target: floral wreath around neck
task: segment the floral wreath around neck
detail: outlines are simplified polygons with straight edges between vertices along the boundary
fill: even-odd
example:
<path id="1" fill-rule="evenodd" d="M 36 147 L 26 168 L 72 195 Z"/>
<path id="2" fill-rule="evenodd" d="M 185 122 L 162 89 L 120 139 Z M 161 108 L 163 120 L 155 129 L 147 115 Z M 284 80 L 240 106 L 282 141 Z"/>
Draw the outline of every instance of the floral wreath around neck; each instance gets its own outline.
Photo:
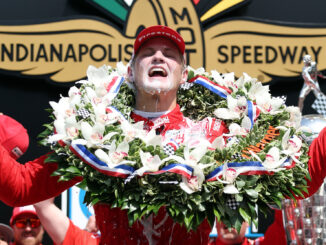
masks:
<path id="1" fill-rule="evenodd" d="M 172 219 L 190 229 L 196 229 L 206 218 L 212 226 L 216 219 L 221 221 L 229 227 L 234 227 L 239 230 L 243 221 L 257 222 L 256 205 L 265 214 L 271 205 L 280 207 L 282 199 L 286 197 L 294 199 L 307 191 L 308 167 L 308 146 L 303 139 L 303 133 L 300 127 L 301 115 L 297 107 L 286 106 L 284 98 L 272 97 L 267 86 L 263 86 L 260 82 L 244 73 L 239 79 L 235 79 L 234 73 L 221 74 L 216 71 L 207 72 L 202 68 L 195 70 L 189 66 L 188 81 L 179 88 L 177 101 L 183 114 L 196 122 L 206 118 L 224 120 L 229 132 L 219 137 L 211 143 L 202 139 L 199 147 L 193 147 L 186 142 L 173 149 L 172 153 L 167 151 L 161 136 L 155 134 L 154 129 L 148 132 L 143 129 L 143 122 L 134 123 L 130 116 L 135 100 L 132 85 L 126 78 L 127 69 L 120 61 L 115 68 L 104 66 L 97 68 L 90 66 L 87 72 L 87 80 L 80 81 L 70 88 L 67 97 L 62 96 L 58 102 L 50 102 L 52 123 L 45 124 L 46 130 L 40 134 L 42 144 L 50 147 L 54 152 L 47 157 L 47 162 L 58 162 L 60 167 L 52 174 L 60 177 L 60 181 L 70 180 L 76 176 L 82 176 L 83 180 L 78 186 L 86 190 L 85 203 L 94 205 L 99 202 L 123 209 L 127 211 L 130 224 L 140 219 L 156 213 L 163 205 Z"/>

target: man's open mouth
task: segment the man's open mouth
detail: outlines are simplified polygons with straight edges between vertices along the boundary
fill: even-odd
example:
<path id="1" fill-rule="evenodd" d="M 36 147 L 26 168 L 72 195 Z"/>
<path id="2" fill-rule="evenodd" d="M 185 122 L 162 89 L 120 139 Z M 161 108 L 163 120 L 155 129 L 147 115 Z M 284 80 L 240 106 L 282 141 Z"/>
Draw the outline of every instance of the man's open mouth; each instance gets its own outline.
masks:
<path id="1" fill-rule="evenodd" d="M 150 69 L 148 74 L 150 78 L 151 77 L 166 77 L 167 75 L 167 73 L 165 69 L 161 67 L 154 67 Z"/>

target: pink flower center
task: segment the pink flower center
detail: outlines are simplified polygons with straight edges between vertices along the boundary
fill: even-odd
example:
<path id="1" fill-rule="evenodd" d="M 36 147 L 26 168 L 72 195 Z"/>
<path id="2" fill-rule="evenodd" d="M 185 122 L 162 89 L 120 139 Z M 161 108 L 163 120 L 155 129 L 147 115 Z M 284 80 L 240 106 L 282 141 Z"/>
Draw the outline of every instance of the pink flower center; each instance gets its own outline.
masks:
<path id="1" fill-rule="evenodd" d="M 103 136 L 99 133 L 95 133 L 91 135 L 91 139 L 96 140 L 94 141 L 99 141 L 103 139 Z"/>
<path id="2" fill-rule="evenodd" d="M 69 127 L 71 128 L 67 128 L 66 131 L 68 136 L 73 137 L 77 137 L 78 135 L 78 129 L 74 127 Z"/>

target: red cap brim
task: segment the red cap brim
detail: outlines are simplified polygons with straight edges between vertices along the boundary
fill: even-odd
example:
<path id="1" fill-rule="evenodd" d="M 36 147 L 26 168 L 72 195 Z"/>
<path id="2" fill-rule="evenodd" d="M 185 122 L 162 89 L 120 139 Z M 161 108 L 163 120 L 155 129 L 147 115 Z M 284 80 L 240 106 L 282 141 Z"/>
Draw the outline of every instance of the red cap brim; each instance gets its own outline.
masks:
<path id="1" fill-rule="evenodd" d="M 184 54 L 185 50 L 185 43 L 183 39 L 179 33 L 172 29 L 166 26 L 158 25 L 154 26 L 152 26 L 145 29 L 140 32 L 136 38 L 136 39 L 134 43 L 134 54 L 136 54 L 139 49 L 142 45 L 143 43 L 152 38 L 157 37 L 161 37 L 166 38 L 170 40 L 175 43 L 182 55 Z"/>
<path id="2" fill-rule="evenodd" d="M 14 222 L 17 218 L 18 217 L 24 214 L 31 214 L 36 216 L 37 217 L 38 217 L 35 209 L 32 205 L 26 205 L 28 206 L 16 207 L 13 209 L 13 213 L 11 218 L 10 221 L 10 225 L 13 226 Z"/>

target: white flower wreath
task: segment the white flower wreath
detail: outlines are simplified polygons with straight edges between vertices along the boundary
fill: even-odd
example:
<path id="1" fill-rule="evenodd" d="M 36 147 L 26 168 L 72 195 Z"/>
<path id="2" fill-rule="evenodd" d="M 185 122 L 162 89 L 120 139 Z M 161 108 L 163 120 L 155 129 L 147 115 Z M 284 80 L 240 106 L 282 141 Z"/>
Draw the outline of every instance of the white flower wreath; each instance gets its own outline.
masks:
<path id="1" fill-rule="evenodd" d="M 221 74 L 216 71 L 207 72 L 202 68 L 195 70 L 188 66 L 189 73 L 188 82 L 182 86 L 178 94 L 178 103 L 184 115 L 196 121 L 206 117 L 222 119 L 226 123 L 229 132 L 219 137 L 212 143 L 204 139 L 200 139 L 200 147 L 194 147 L 187 141 L 170 156 L 164 149 L 165 142 L 161 135 L 156 135 L 154 130 L 146 131 L 142 122 L 134 123 L 130 116 L 134 102 L 134 96 L 132 86 L 125 77 L 127 69 L 120 61 L 116 69 L 106 66 L 98 68 L 90 66 L 87 72 L 87 80 L 80 81 L 68 91 L 68 97 L 63 97 L 57 102 L 51 102 L 53 121 L 41 135 L 44 144 L 49 146 L 55 151 L 47 160 L 59 162 L 60 166 L 54 175 L 60 175 L 62 180 L 67 180 L 77 176 L 84 176 L 84 181 L 80 186 L 87 189 L 86 203 L 106 202 L 112 206 L 127 209 L 130 223 L 147 215 L 157 212 L 160 207 L 165 206 L 170 216 L 190 229 L 195 229 L 206 217 L 212 225 L 216 217 L 227 225 L 240 228 L 242 221 L 254 221 L 256 216 L 255 206 L 257 203 L 262 210 L 267 210 L 269 204 L 279 205 L 284 196 L 294 197 L 307 190 L 305 177 L 309 178 L 307 167 L 307 145 L 300 137 L 301 133 L 298 122 L 301 116 L 297 107 L 286 107 L 284 98 L 272 97 L 268 88 L 246 74 L 236 80 L 233 73 Z M 235 200 L 236 205 L 228 205 L 231 199 Z"/>

